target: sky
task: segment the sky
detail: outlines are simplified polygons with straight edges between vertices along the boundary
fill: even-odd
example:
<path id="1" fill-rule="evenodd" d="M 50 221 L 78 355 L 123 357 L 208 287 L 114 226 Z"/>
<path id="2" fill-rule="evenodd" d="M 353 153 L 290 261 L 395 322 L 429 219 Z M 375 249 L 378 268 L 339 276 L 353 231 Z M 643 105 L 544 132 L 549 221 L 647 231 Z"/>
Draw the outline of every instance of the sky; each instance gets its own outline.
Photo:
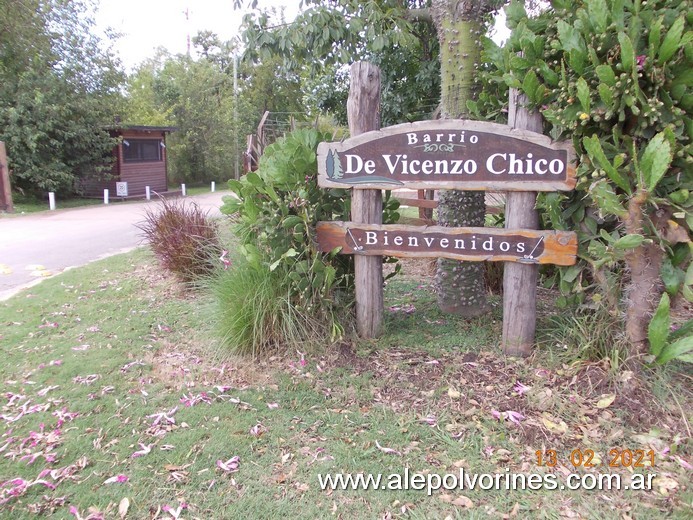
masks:
<path id="1" fill-rule="evenodd" d="M 127 70 L 131 70 L 144 60 L 154 55 L 157 48 L 164 47 L 174 54 L 186 52 L 188 35 L 192 38 L 201 30 L 212 30 L 224 40 L 229 40 L 238 34 L 243 15 L 247 13 L 247 9 L 233 10 L 233 0 L 100 0 L 100 5 L 95 17 L 98 27 L 103 29 L 109 26 L 123 35 L 114 46 Z M 284 6 L 287 20 L 292 20 L 298 12 L 300 0 L 258 0 L 258 7 L 267 8 Z"/>
<path id="2" fill-rule="evenodd" d="M 218 35 L 224 40 L 229 40 L 238 35 L 242 17 L 249 9 L 233 10 L 233 0 L 100 0 L 100 6 L 95 17 L 98 27 L 104 29 L 109 26 L 123 35 L 114 45 L 127 71 L 131 71 L 144 60 L 153 56 L 158 47 L 163 47 L 173 54 L 186 53 L 188 35 L 192 38 L 201 30 L 210 30 Z M 258 0 L 258 8 L 284 7 L 287 21 L 293 20 L 299 11 L 300 0 Z M 497 32 L 494 39 L 499 42 L 507 37 L 507 30 L 504 26 L 504 17 L 502 13 L 497 19 Z M 243 0 L 243 5 L 247 4 L 249 0 Z"/>

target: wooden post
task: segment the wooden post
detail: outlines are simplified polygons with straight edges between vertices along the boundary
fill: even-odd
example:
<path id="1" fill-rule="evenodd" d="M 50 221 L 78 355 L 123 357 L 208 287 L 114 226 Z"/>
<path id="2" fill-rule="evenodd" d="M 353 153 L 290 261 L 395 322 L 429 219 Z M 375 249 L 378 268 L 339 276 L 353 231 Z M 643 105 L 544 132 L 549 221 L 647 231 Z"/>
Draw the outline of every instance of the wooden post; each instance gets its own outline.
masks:
<path id="1" fill-rule="evenodd" d="M 538 269 L 537 265 L 506 262 L 504 266 L 503 291 L 503 324 L 502 347 L 504 354 L 512 356 L 526 356 L 531 353 L 535 340 L 536 318 L 536 292 Z M 536 199 L 536 192 L 507 192 L 506 196 L 505 229 L 538 229 L 538 214 L 535 209 Z M 509 114 L 508 123 L 512 128 L 521 129 L 542 133 L 542 115 L 537 111 L 530 111 L 524 107 L 528 102 L 526 96 L 511 88 L 509 98 Z"/>
<path id="2" fill-rule="evenodd" d="M 356 309 L 357 331 L 362 338 L 375 338 L 381 336 L 383 319 L 383 277 L 381 256 L 357 256 L 355 257 Z M 380 126 L 380 69 L 375 65 L 365 62 L 356 62 L 351 66 L 350 89 L 347 105 L 349 128 L 352 137 L 369 131 L 378 130 Z M 363 189 L 353 188 L 352 193 L 351 211 L 352 215 L 351 220 L 356 223 L 382 224 L 382 191 L 378 189 Z"/>
<path id="3" fill-rule="evenodd" d="M 5 143 L 0 140 L 0 210 L 3 210 L 7 212 L 13 212 L 14 210 L 11 189 L 8 163 L 6 153 Z"/>

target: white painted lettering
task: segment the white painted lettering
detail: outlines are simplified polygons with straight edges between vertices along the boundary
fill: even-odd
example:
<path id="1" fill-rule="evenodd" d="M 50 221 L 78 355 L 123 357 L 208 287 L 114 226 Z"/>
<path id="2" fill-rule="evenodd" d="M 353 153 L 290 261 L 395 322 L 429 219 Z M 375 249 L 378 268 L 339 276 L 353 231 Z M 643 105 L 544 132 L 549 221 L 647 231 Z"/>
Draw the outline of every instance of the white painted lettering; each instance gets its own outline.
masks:
<path id="1" fill-rule="evenodd" d="M 476 161 L 470 159 L 464 162 L 464 169 L 465 173 L 469 174 L 473 174 L 477 171 L 478 167 Z"/>
<path id="2" fill-rule="evenodd" d="M 373 231 L 367 231 L 366 234 L 366 245 L 376 245 L 377 243 L 377 233 Z"/>
<path id="3" fill-rule="evenodd" d="M 546 166 L 548 161 L 545 159 L 540 159 L 536 161 L 535 166 L 535 170 L 537 174 L 542 175 L 547 173 L 547 171 Z M 544 166 L 541 165 L 543 164 Z"/>
<path id="4" fill-rule="evenodd" d="M 449 174 L 461 174 L 463 173 L 463 169 L 464 161 L 460 160 L 453 160 L 452 163 L 452 169 Z"/>
<path id="5" fill-rule="evenodd" d="M 403 245 L 403 237 L 398 235 L 393 239 L 393 243 L 395 246 L 399 246 Z"/>
<path id="6" fill-rule="evenodd" d="M 347 166 L 345 174 L 356 174 L 360 172 L 363 167 L 363 161 L 360 156 L 352 154 L 347 154 L 346 157 Z"/>
<path id="7" fill-rule="evenodd" d="M 408 145 L 413 145 L 418 143 L 418 138 L 416 134 L 417 133 L 408 133 L 407 135 L 408 141 Z"/>
<path id="8" fill-rule="evenodd" d="M 393 163 L 391 159 L 391 155 L 384 155 L 382 156 L 385 161 L 388 168 L 389 172 L 391 175 L 395 173 L 395 170 L 398 165 L 400 161 L 402 156 L 398 154 L 396 157 L 396 161 Z"/>
<path id="9" fill-rule="evenodd" d="M 448 168 L 449 164 L 447 160 L 436 160 L 435 163 L 435 174 L 446 174 L 450 173 Z"/>
<path id="10" fill-rule="evenodd" d="M 559 159 L 553 159 L 549 164 L 549 170 L 552 174 L 556 174 L 557 175 L 563 173 L 565 166 L 563 162 Z"/>
<path id="11" fill-rule="evenodd" d="M 364 169 L 366 174 L 371 174 L 375 173 L 375 161 L 373 160 L 367 160 L 364 165 Z"/>
<path id="12" fill-rule="evenodd" d="M 509 154 L 510 165 L 509 174 L 524 174 L 524 166 L 522 160 L 516 158 L 515 154 Z"/>
<path id="13" fill-rule="evenodd" d="M 494 162 L 495 158 L 499 157 L 504 160 L 508 159 L 506 154 L 497 153 L 490 155 L 486 162 L 486 169 L 493 174 L 497 175 L 502 174 L 506 172 L 506 167 L 501 170 L 496 170 L 494 167 Z"/>
<path id="14" fill-rule="evenodd" d="M 449 245 L 449 240 L 446 238 L 442 238 L 441 240 L 440 238 L 439 244 L 441 248 L 447 248 Z"/>

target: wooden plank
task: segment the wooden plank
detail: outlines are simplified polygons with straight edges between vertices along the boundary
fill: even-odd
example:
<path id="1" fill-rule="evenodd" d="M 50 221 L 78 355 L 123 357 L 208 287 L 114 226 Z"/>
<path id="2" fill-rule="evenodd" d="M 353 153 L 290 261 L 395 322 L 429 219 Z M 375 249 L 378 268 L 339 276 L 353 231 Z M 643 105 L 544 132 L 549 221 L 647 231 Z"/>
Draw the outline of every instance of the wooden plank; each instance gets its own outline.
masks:
<path id="1" fill-rule="evenodd" d="M 505 191 L 552 191 L 573 189 L 576 183 L 575 170 L 575 153 L 570 142 L 555 142 L 540 133 L 514 129 L 493 123 L 462 120 L 434 120 L 398 125 L 356 136 L 341 142 L 321 143 L 318 148 L 318 184 L 322 187 L 354 187 L 380 189 L 395 189 L 405 186 L 412 189 L 445 189 Z"/>
<path id="2" fill-rule="evenodd" d="M 536 328 L 536 293 L 538 270 L 537 266 L 512 263 L 507 263 L 504 268 L 503 289 L 503 316 L 502 347 L 504 354 L 512 356 L 526 356 L 530 354 L 534 345 Z M 529 192 L 507 193 L 506 200 L 505 223 L 506 230 L 527 229 L 537 229 L 539 222 L 538 213 L 535 209 L 536 201 L 536 193 Z M 531 111 L 525 108 L 530 101 L 516 89 L 510 89 L 509 126 L 517 129 L 541 132 L 543 123 L 541 114 L 535 110 Z"/>
<path id="3" fill-rule="evenodd" d="M 480 228 L 453 228 L 438 226 L 380 225 L 351 222 L 319 222 L 317 226 L 318 248 L 326 253 L 340 247 L 343 254 L 355 254 L 359 256 L 382 255 L 408 258 L 441 257 L 469 261 L 500 261 L 536 264 L 572 265 L 576 262 L 577 248 L 577 235 L 573 232 L 524 229 Z"/>
<path id="4" fill-rule="evenodd" d="M 355 259 L 355 279 L 356 325 L 358 334 L 363 338 L 377 338 L 382 334 L 384 309 L 382 256 L 360 256 Z M 380 128 L 380 69 L 375 65 L 365 62 L 357 62 L 352 65 L 350 75 L 350 89 L 347 104 L 347 112 L 350 134 L 354 136 Z M 351 209 L 352 219 L 356 222 L 382 224 L 382 190 L 357 189 L 352 192 Z"/>
<path id="5" fill-rule="evenodd" d="M 5 143 L 0 140 L 0 209 L 9 213 L 14 211 L 8 163 L 6 153 Z"/>
<path id="6" fill-rule="evenodd" d="M 399 201 L 400 205 L 413 207 L 424 208 L 436 209 L 438 206 L 438 201 L 434 200 L 426 199 L 419 199 L 399 197 L 394 198 Z"/>

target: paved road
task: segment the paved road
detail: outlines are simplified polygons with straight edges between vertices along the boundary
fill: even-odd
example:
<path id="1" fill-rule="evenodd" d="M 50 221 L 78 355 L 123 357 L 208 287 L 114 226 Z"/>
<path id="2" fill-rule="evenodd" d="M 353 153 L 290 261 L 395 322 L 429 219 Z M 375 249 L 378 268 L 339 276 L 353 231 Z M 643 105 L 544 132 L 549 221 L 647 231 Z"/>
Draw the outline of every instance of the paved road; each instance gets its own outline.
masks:
<path id="1" fill-rule="evenodd" d="M 143 220 L 145 206 L 157 203 L 156 202 L 120 203 L 54 211 L 0 219 L 0 302 L 6 299 L 24 287 L 32 285 L 45 278 L 45 274 L 57 274 L 70 267 L 79 266 L 101 258 L 128 251 L 142 244 L 141 231 L 134 225 Z M 196 202 L 211 215 L 218 215 L 222 197 L 230 192 L 216 192 L 186 198 Z M 43 266 L 44 270 L 32 269 L 32 266 Z"/>

